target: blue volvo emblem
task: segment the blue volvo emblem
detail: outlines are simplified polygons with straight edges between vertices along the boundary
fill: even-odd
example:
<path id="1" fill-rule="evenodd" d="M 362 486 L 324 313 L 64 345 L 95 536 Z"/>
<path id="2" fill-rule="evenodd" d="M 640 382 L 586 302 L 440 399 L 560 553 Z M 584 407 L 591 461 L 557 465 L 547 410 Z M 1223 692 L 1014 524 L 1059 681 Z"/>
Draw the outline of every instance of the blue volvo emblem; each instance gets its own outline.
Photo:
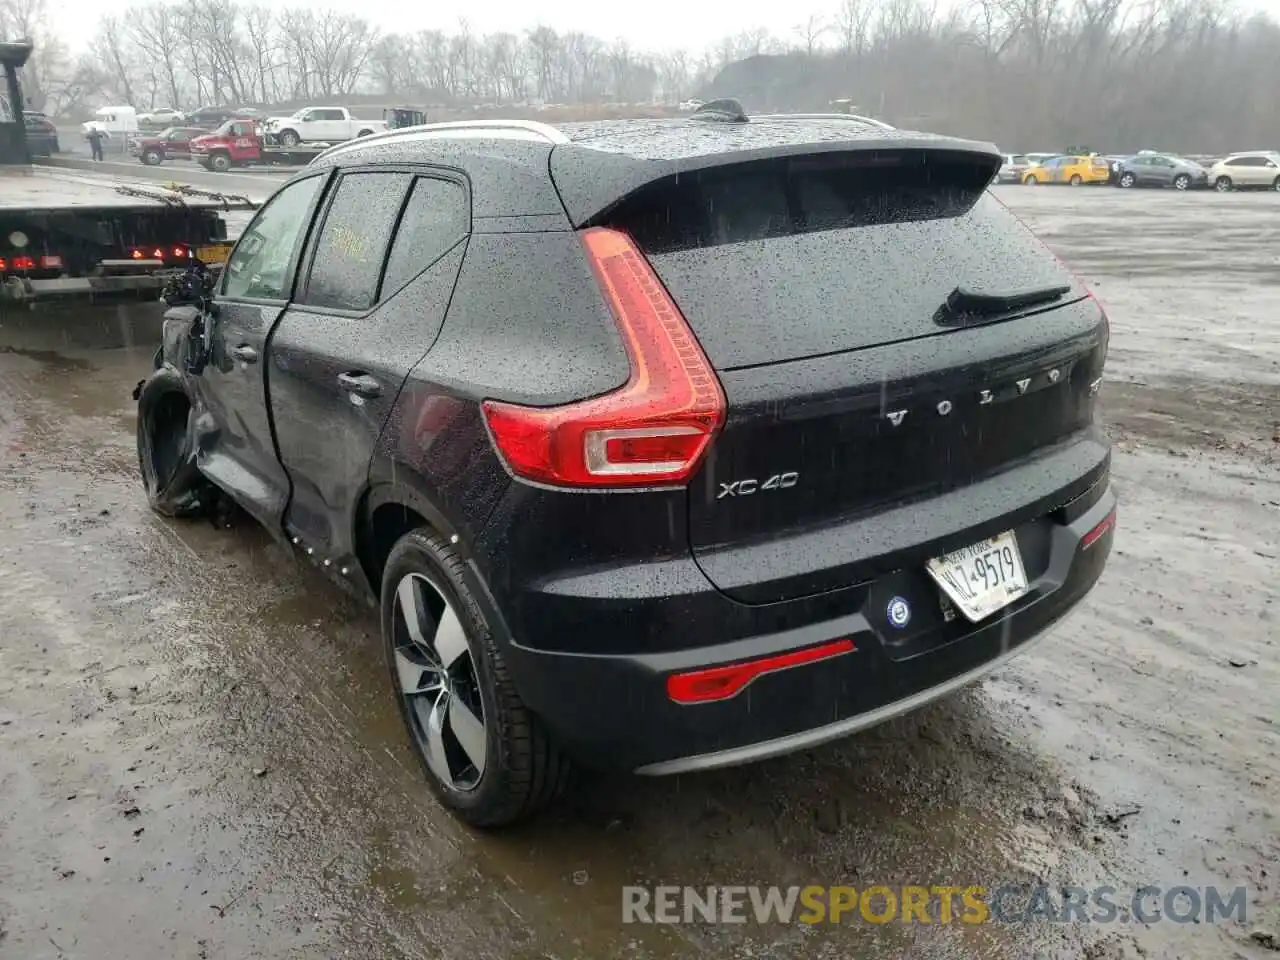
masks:
<path id="1" fill-rule="evenodd" d="M 899 596 L 895 596 L 889 602 L 886 612 L 889 623 L 894 627 L 900 629 L 905 627 L 911 619 L 911 610 L 907 601 Z"/>

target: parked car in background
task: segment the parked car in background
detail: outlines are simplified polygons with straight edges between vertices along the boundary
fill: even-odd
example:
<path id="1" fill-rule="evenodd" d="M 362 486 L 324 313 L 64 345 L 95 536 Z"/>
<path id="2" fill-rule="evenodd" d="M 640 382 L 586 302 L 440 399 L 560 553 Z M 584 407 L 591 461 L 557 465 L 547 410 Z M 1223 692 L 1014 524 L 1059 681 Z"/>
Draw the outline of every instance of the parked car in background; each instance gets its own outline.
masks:
<path id="1" fill-rule="evenodd" d="M 1003 154 L 1001 165 L 997 173 L 996 182 L 1001 183 L 1020 183 L 1023 175 L 1032 164 L 1026 156 L 1017 154 Z"/>
<path id="2" fill-rule="evenodd" d="M 1086 597 L 1106 564 L 1115 520 L 1109 444 L 1097 414 L 1110 328 L 1098 300 L 988 189 L 1001 161 L 993 147 L 848 120 L 761 119 L 690 126 L 686 119 L 548 125 L 496 120 L 480 128 L 443 123 L 335 145 L 277 190 L 240 235 L 208 312 L 168 322 L 157 367 L 137 392 L 139 460 L 150 505 L 166 516 L 198 514 L 217 487 L 320 572 L 380 605 L 387 678 L 428 783 L 446 807 L 474 825 L 501 826 L 531 814 L 565 782 L 567 760 L 663 776 L 746 763 L 840 739 L 963 688 L 1025 649 Z M 1048 655 L 1071 657 L 1069 637 Z"/>
<path id="3" fill-rule="evenodd" d="M 1070 155 L 1054 157 L 1043 161 L 1028 168 L 1022 176 L 1022 183 L 1030 185 L 1043 184 L 1067 184 L 1075 186 L 1086 184 L 1106 184 L 1110 175 L 1110 167 L 1102 157 Z"/>
<path id="4" fill-rule="evenodd" d="M 1029 164 L 1034 165 L 1040 164 L 1047 160 L 1060 156 L 1060 154 L 1054 153 L 1033 152 L 1024 154 Z"/>
<path id="5" fill-rule="evenodd" d="M 1178 190 L 1208 187 L 1209 172 L 1196 162 L 1172 155 L 1144 153 L 1121 161 L 1117 181 L 1119 187 L 1128 188 L 1143 186 L 1156 187 L 1171 187 Z"/>
<path id="6" fill-rule="evenodd" d="M 185 114 L 171 107 L 161 107 L 153 110 L 138 114 L 138 123 L 144 127 L 165 127 L 185 122 Z"/>
<path id="7" fill-rule="evenodd" d="M 201 107 L 189 114 L 186 119 L 186 124 L 210 130 L 216 129 L 235 115 L 235 111 L 226 107 Z"/>
<path id="8" fill-rule="evenodd" d="M 269 117 L 264 123 L 264 132 L 274 135 L 282 146 L 291 147 L 306 142 L 341 142 L 387 130 L 387 124 L 381 120 L 367 120 L 356 118 L 344 107 L 308 107 L 299 110 L 287 117 Z"/>
<path id="9" fill-rule="evenodd" d="M 1232 154 L 1214 164 L 1208 173 L 1209 180 L 1215 189 L 1225 192 L 1235 189 L 1251 189 L 1266 188 L 1280 191 L 1280 151 L 1249 151 Z"/>
<path id="10" fill-rule="evenodd" d="M 24 111 L 25 138 L 31 156 L 48 156 L 61 151 L 56 126 L 45 114 L 33 111 Z"/>
<path id="11" fill-rule="evenodd" d="M 147 165 L 157 165 L 170 158 L 191 159 L 190 141 L 208 132 L 198 127 L 170 127 L 153 136 L 131 138 L 129 144 L 130 153 Z"/>

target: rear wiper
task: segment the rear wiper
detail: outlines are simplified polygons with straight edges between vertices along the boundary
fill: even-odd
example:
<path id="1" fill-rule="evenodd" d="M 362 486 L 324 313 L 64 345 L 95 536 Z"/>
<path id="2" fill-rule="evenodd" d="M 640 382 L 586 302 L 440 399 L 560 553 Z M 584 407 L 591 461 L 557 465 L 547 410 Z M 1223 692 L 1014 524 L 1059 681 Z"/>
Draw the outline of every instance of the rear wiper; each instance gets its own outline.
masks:
<path id="1" fill-rule="evenodd" d="M 1053 302 L 1068 294 L 1072 289 L 1070 285 L 1059 285 L 1000 294 L 979 292 L 960 286 L 951 291 L 943 305 L 939 307 L 934 319 L 939 323 L 956 322 L 972 316 L 988 317 L 1006 314 L 1030 307 Z"/>

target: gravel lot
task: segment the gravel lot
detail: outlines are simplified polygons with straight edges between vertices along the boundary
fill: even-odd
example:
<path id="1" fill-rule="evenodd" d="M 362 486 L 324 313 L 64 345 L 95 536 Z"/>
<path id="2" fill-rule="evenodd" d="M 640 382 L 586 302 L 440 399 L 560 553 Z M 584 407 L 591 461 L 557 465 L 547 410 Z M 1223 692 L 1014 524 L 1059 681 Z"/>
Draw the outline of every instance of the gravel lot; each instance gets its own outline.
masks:
<path id="1" fill-rule="evenodd" d="M 342 599 L 256 529 L 162 522 L 147 511 L 136 478 L 131 387 L 146 371 L 157 338 L 156 310 L 107 310 L 92 314 L 0 314 L 0 716 L 0 958 L 114 960 L 404 958 L 930 957 L 1263 958 L 1280 946 L 1277 902 L 1280 668 L 1280 197 L 1013 187 L 998 194 L 1094 287 L 1113 318 L 1113 340 L 1105 402 L 1122 505 L 1109 571 L 1086 604 L 1052 637 L 965 695 L 832 747 L 756 766 L 677 780 L 594 779 L 539 822 L 498 838 L 466 832 L 438 810 L 417 773 L 384 676 L 374 616 Z M 983 925 L 629 926 L 620 923 L 621 884 L 1075 884 L 1248 886 L 1247 922 Z"/>

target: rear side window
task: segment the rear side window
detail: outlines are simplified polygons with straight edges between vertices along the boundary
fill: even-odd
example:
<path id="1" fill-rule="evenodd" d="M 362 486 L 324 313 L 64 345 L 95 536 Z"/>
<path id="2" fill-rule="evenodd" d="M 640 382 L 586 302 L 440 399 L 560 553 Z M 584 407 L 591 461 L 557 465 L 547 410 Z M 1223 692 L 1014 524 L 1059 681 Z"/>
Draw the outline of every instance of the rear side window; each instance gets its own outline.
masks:
<path id="1" fill-rule="evenodd" d="M 355 311 L 367 310 L 375 304 L 383 263 L 406 195 L 413 179 L 412 174 L 391 172 L 345 174 L 339 183 L 322 225 L 305 287 L 297 302 L 310 306 Z"/>
<path id="2" fill-rule="evenodd" d="M 408 282 L 433 264 L 470 231 L 470 214 L 467 194 L 460 183 L 420 176 L 414 184 L 389 254 L 381 294 L 382 299 L 391 296 Z"/>
<path id="3" fill-rule="evenodd" d="M 1000 295 L 1074 283 L 1057 259 L 987 190 L 995 160 L 939 150 L 895 153 L 833 154 L 736 165 L 656 183 L 625 200 L 609 220 L 632 234 L 646 253 L 717 368 L 727 369 L 815 356 L 936 334 L 940 328 L 933 318 L 955 287 Z"/>

